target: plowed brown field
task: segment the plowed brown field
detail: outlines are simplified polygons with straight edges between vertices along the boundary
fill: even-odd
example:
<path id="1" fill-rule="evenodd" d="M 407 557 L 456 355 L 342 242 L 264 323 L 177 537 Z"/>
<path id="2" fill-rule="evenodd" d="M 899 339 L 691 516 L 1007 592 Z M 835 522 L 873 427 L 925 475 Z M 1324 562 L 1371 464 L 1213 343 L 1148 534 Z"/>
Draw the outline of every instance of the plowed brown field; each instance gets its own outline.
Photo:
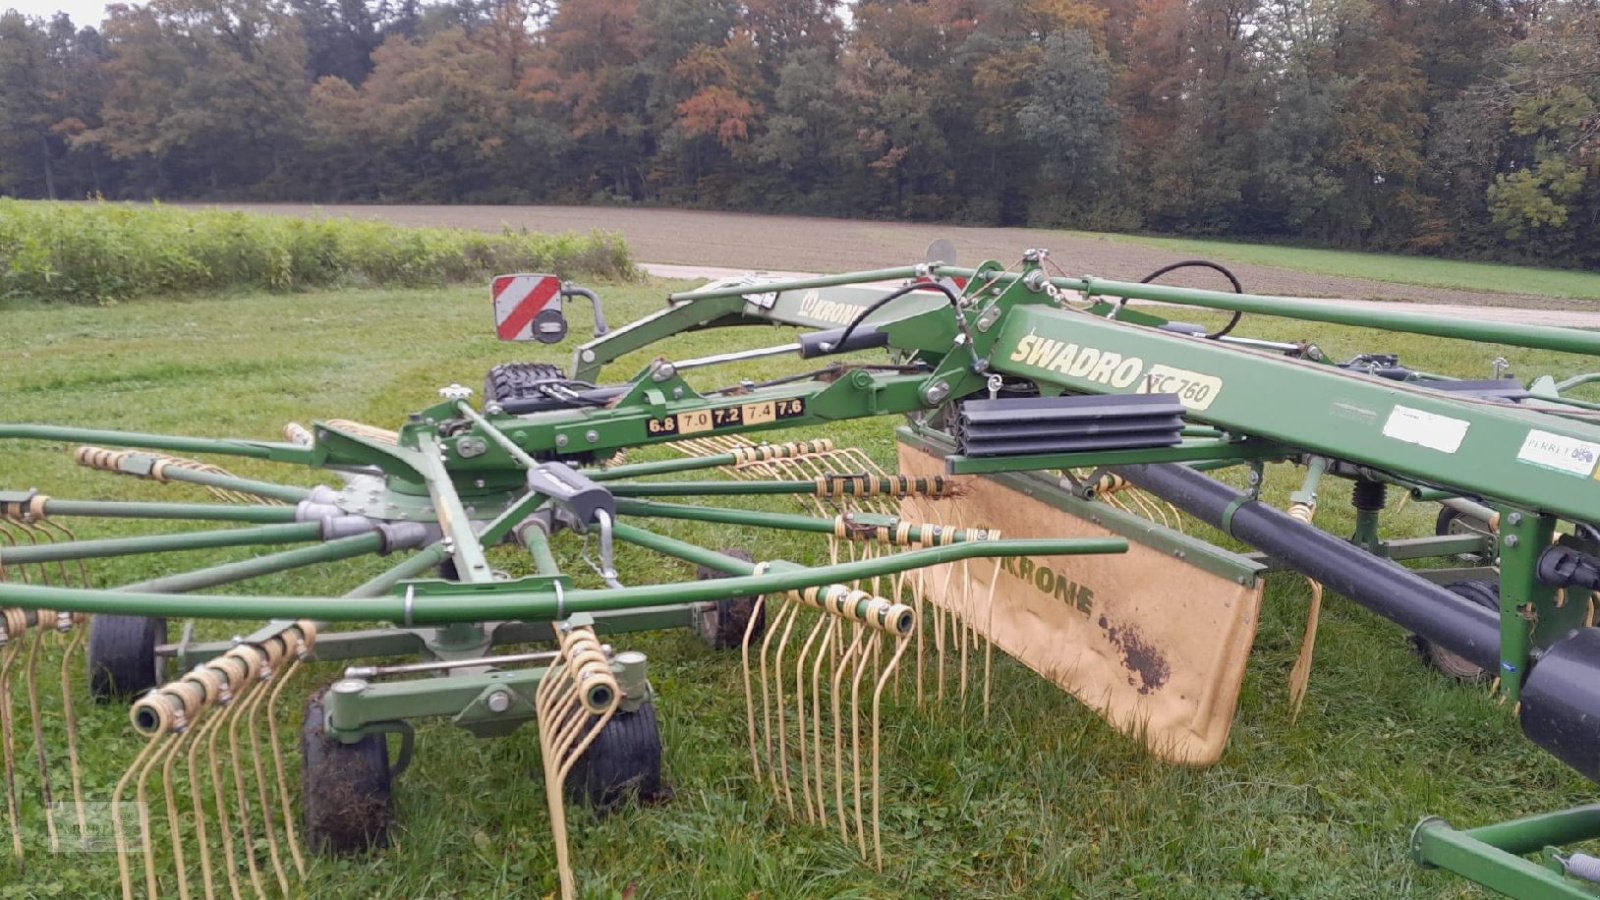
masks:
<path id="1" fill-rule="evenodd" d="M 1170 250 L 1067 232 L 1018 228 L 987 228 L 663 209 L 596 207 L 251 204 L 236 206 L 249 211 L 298 216 L 325 215 L 378 219 L 405 225 L 451 227 L 495 231 L 508 227 L 547 231 L 604 229 L 619 232 L 629 241 L 636 261 L 739 268 L 823 272 L 881 268 L 921 261 L 928 245 L 940 237 L 954 242 L 963 265 L 991 258 L 1013 264 L 1025 248 L 1043 246 L 1066 273 L 1134 280 L 1179 258 Z M 1487 293 L 1323 275 L 1266 266 L 1229 263 L 1251 293 L 1476 306 L 1507 306 L 1533 310 L 1595 310 L 1592 302 L 1523 294 Z M 1210 288 L 1227 288 L 1214 273 L 1169 275 L 1163 282 Z"/>

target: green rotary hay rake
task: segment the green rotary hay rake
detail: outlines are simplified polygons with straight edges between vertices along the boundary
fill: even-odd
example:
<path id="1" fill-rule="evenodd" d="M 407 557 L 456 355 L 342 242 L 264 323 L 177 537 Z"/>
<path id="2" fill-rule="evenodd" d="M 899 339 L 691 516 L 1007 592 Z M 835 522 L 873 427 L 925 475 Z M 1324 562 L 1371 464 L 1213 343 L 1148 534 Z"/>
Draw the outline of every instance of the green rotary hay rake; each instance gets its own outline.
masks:
<path id="1" fill-rule="evenodd" d="M 749 764 L 790 815 L 837 833 L 870 866 L 884 861 L 881 719 L 886 708 L 970 697 L 988 710 L 995 651 L 1013 656 L 1173 764 L 1210 765 L 1226 745 L 1269 571 L 1296 571 L 1311 581 L 1313 601 L 1295 687 L 1303 693 L 1324 586 L 1407 628 L 1435 666 L 1462 679 L 1495 679 L 1531 741 L 1590 779 L 1600 778 L 1600 645 L 1590 593 L 1600 586 L 1600 406 L 1571 396 L 1587 380 L 1448 379 L 1382 356 L 1329 360 L 1315 344 L 1243 338 L 1233 331 L 1246 312 L 1596 356 L 1600 335 L 1558 328 L 1473 323 L 1416 313 L 1063 275 L 1036 249 L 1014 266 L 925 264 L 805 280 L 734 279 L 671 297 L 663 310 L 577 346 L 569 366 L 516 362 L 490 372 L 481 401 L 456 384 L 392 430 L 338 419 L 287 427 L 283 441 L 193 438 L 39 425 L 0 425 L 0 439 L 70 443 L 85 468 L 211 490 L 217 503 L 73 500 L 31 491 L 0 492 L 0 717 L 10 866 L 28 865 L 27 834 L 42 831 L 50 847 L 109 840 L 118 857 L 123 896 L 296 895 L 311 853 L 358 851 L 387 841 L 394 779 L 413 757 L 417 720 L 445 719 L 481 738 L 536 727 L 562 894 L 576 891 L 566 848 L 566 801 L 603 808 L 668 797 L 645 656 L 608 644 L 636 631 L 686 627 L 742 659 Z M 1600 896 L 1600 860 L 1570 847 L 1600 835 L 1594 806 L 1462 830 L 1429 818 L 1409 836 L 1415 858 L 1517 897 Z M 131 700 L 131 727 L 148 740 L 105 794 L 87 787 L 72 695 L 85 657 L 95 700 Z M 690 330 L 776 323 L 809 328 L 790 344 L 692 359 L 657 358 L 627 382 L 602 386 L 599 373 L 617 358 Z M 366 582 L 296 597 L 207 592 L 250 579 L 374 555 L 392 559 Z M 897 472 L 826 438 L 760 443 L 763 433 L 884 415 L 899 416 Z M 500 309 L 501 337 L 559 343 L 568 329 L 552 299 L 593 294 L 532 276 L 496 280 L 496 298 L 519 282 L 540 309 Z M 111 587 L 93 585 L 91 561 L 245 547 L 256 555 Z M 816 566 L 677 538 L 656 523 L 688 523 L 826 548 Z M 781 355 L 820 360 L 809 373 L 714 387 L 689 383 L 719 365 Z M 1385 537 L 1379 518 L 1391 489 L 1440 506 L 1436 536 Z M 328 483 L 312 488 L 243 477 L 189 457 L 236 458 L 322 470 Z M 1351 481 L 1356 530 L 1346 539 L 1314 526 L 1330 478 Z M 78 540 L 67 525 L 81 516 L 184 523 L 163 533 Z M 618 565 L 623 546 L 698 566 L 699 579 L 661 584 Z M 314 662 L 351 662 L 332 683 L 303 686 L 298 786 L 291 777 L 291 692 Z M 1255 495 L 1269 463 L 1303 468 L 1302 484 L 1282 511 Z M 1136 300 L 1233 312 L 1218 332 L 1165 319 Z M 168 635 L 169 619 L 257 622 L 229 641 Z M 1243 492 L 1206 474 L 1232 466 L 1248 473 Z M 677 456 L 631 463 L 625 453 L 655 444 Z M 514 547 L 526 575 L 495 566 Z M 749 502 L 790 497 L 786 513 Z"/>

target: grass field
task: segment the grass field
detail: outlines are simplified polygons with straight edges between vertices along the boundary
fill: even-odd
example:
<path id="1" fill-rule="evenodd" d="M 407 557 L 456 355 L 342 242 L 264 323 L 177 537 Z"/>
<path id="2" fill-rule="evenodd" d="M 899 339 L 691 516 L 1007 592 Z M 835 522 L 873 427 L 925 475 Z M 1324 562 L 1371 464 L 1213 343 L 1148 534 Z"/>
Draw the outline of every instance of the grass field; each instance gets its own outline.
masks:
<path id="1" fill-rule="evenodd" d="M 618 642 L 649 654 L 675 799 L 662 807 L 625 811 L 600 821 L 580 810 L 572 816 L 574 864 L 586 896 L 691 897 L 1418 897 L 1479 896 L 1460 880 L 1415 868 L 1406 852 L 1409 829 L 1426 813 L 1469 826 L 1590 800 L 1593 788 L 1521 739 L 1511 715 L 1480 688 L 1448 682 L 1417 664 L 1403 633 L 1335 597 L 1324 610 L 1316 667 L 1303 715 L 1291 721 L 1285 683 L 1299 646 L 1307 595 L 1302 578 L 1273 578 L 1228 752 L 1220 764 L 1200 771 L 1157 764 L 1084 707 L 1013 663 L 998 664 L 993 718 L 952 706 L 918 710 L 903 702 L 886 711 L 886 867 L 876 872 L 828 832 L 793 823 L 749 774 L 738 654 L 712 654 L 687 633 L 659 633 Z M 0 420 L 274 439 L 285 420 L 347 417 L 390 428 L 448 383 L 479 384 L 486 369 L 519 353 L 494 341 L 481 289 L 241 295 L 224 301 L 153 300 L 97 310 L 21 306 L 3 313 L 9 352 L 0 357 Z M 549 894 L 556 887 L 533 729 L 483 743 L 441 722 L 421 729 L 418 761 L 400 782 L 395 846 L 364 858 L 316 861 L 306 887 L 310 895 L 340 897 L 505 897 Z M 1491 358 L 1504 354 L 1519 374 L 1576 372 L 1580 360 L 1510 348 L 1440 344 L 1348 329 L 1317 328 L 1317 341 L 1332 355 L 1396 351 L 1415 367 L 1486 378 Z M 71 464 L 65 447 L 0 442 L 0 488 L 36 487 L 60 497 L 203 499 L 203 493 L 83 472 Z M 21 877 L 0 864 L 0 898 L 103 895 L 116 884 L 112 856 L 35 856 Z M 137 749 L 121 705 L 83 710 L 90 795 L 105 797 Z M 611 368 L 611 378 L 626 378 L 657 352 L 678 357 L 779 342 L 785 333 L 746 329 L 680 337 Z M 388 565 L 374 560 L 250 581 L 248 592 L 337 594 Z M 612 323 L 659 309 L 663 285 L 601 287 Z M 891 421 L 841 425 L 831 437 L 892 460 Z M 688 566 L 627 554 L 624 581 L 692 578 Z M 745 535 L 697 530 L 696 539 L 815 561 L 822 546 L 763 547 Z M 130 582 L 157 573 L 162 562 L 134 557 L 108 563 L 97 574 L 102 586 Z M 715 383 L 798 370 L 802 363 L 778 360 L 695 374 Z M 1392 526 L 1415 534 L 1430 529 L 1432 510 L 1414 506 L 1388 514 Z M 1270 338 L 1304 338 L 1308 325 L 1247 322 L 1241 333 Z M 1341 502 L 1329 499 L 1318 522 L 1338 532 L 1351 526 Z M 82 537 L 143 531 L 127 524 L 95 523 Z M 1297 476 L 1279 473 L 1266 493 L 1279 503 Z M 247 477 L 279 473 L 247 461 L 230 467 Z M 306 692 L 338 671 L 324 664 L 303 682 Z M 212 623 L 201 634 L 237 634 L 247 623 Z M 213 552 L 184 558 L 186 564 L 234 557 Z M 562 566 L 577 562 L 567 543 Z"/>

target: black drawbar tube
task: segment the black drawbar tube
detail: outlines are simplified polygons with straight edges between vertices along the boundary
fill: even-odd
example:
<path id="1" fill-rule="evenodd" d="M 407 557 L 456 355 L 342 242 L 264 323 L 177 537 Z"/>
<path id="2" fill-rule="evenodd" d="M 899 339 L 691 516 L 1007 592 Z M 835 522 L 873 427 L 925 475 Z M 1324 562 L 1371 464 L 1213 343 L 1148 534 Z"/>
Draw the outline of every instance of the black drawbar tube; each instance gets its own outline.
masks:
<path id="1" fill-rule="evenodd" d="M 1231 487 L 1176 463 L 1116 466 L 1115 471 L 1130 482 L 1278 560 L 1387 619 L 1493 672 L 1499 669 L 1499 622 L 1496 612 L 1426 580 L 1394 562 L 1378 558 L 1356 546 L 1295 519 L 1269 505 L 1249 499 Z M 1231 506 L 1232 521 L 1224 522 Z"/>

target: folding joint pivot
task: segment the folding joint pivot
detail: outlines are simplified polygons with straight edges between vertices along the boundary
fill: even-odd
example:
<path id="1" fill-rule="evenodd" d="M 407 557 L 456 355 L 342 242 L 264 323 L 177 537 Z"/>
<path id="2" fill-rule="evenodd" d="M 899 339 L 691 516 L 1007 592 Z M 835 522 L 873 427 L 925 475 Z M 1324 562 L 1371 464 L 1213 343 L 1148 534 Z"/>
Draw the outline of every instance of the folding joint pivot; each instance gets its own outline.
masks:
<path id="1" fill-rule="evenodd" d="M 300 522 L 314 522 L 345 515 L 345 510 L 339 505 L 340 493 L 325 486 L 319 486 L 310 491 L 308 495 L 296 504 L 294 520 Z"/>
<path id="2" fill-rule="evenodd" d="M 599 521 L 602 514 L 610 521 L 615 521 L 615 500 L 609 490 L 563 463 L 546 461 L 529 470 L 527 474 L 527 483 L 530 490 L 547 498 L 569 516 L 576 526 L 584 527 Z"/>
<path id="3" fill-rule="evenodd" d="M 873 326 L 863 325 L 855 328 L 845 328 L 802 334 L 798 340 L 800 356 L 807 359 L 825 355 L 842 353 L 888 346 L 889 334 Z"/>
<path id="4" fill-rule="evenodd" d="M 47 495 L 41 495 L 36 489 L 26 491 L 0 491 L 0 519 L 22 520 L 27 519 L 42 519 L 45 515 L 45 507 L 49 499 Z"/>
<path id="5" fill-rule="evenodd" d="M 89 468 L 141 477 L 153 477 L 157 480 L 162 480 L 157 473 L 157 458 L 151 454 L 128 451 L 115 451 L 89 446 L 82 446 L 75 452 L 74 457 L 77 464 Z"/>
<path id="6" fill-rule="evenodd" d="M 621 693 L 621 710 L 628 712 L 634 712 L 652 697 L 652 693 L 648 679 L 648 662 L 645 654 L 638 651 L 623 651 L 613 656 L 611 667 L 614 679 Z"/>

